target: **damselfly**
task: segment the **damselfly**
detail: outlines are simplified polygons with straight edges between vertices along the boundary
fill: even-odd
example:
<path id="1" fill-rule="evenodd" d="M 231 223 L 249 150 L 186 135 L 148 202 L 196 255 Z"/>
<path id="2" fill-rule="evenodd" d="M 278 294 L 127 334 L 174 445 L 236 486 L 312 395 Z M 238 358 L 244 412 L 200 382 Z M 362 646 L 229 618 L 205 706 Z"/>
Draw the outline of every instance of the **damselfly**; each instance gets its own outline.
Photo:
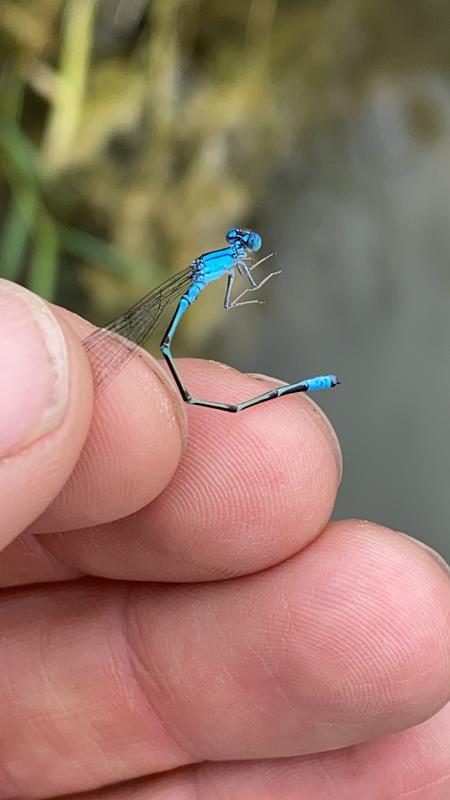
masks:
<path id="1" fill-rule="evenodd" d="M 273 389 L 255 397 L 237 404 L 223 403 L 195 398 L 189 392 L 175 364 L 171 350 L 172 339 L 184 314 L 208 284 L 227 275 L 227 283 L 224 304 L 226 310 L 243 305 L 263 302 L 257 299 L 242 299 L 249 293 L 259 289 L 279 272 L 268 273 L 259 283 L 254 280 L 253 270 L 273 255 L 267 256 L 255 262 L 253 254 L 259 251 L 262 245 L 261 235 L 251 230 L 232 228 L 226 235 L 227 247 L 205 253 L 194 260 L 188 268 L 169 279 L 104 328 L 99 329 L 86 338 L 83 343 L 89 355 L 97 388 L 109 382 L 124 366 L 137 348 L 145 343 L 168 305 L 178 299 L 178 305 L 160 347 L 174 380 L 183 399 L 187 403 L 230 412 L 237 412 L 276 398 L 295 393 L 331 389 L 340 382 L 335 375 L 318 376 Z M 249 285 L 233 299 L 231 295 L 236 272 L 246 279 Z"/>

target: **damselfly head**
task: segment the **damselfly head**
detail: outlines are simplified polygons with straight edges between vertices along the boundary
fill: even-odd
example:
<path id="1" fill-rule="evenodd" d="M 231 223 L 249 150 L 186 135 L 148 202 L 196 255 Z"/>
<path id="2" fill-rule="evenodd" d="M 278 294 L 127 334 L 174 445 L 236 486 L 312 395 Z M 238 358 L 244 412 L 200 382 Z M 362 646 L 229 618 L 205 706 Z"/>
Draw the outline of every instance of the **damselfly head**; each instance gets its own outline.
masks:
<path id="1" fill-rule="evenodd" d="M 257 232 L 250 230 L 234 228 L 228 231 L 226 235 L 226 239 L 229 244 L 232 244 L 239 241 L 248 249 L 255 252 L 261 249 L 262 243 L 262 238 Z"/>

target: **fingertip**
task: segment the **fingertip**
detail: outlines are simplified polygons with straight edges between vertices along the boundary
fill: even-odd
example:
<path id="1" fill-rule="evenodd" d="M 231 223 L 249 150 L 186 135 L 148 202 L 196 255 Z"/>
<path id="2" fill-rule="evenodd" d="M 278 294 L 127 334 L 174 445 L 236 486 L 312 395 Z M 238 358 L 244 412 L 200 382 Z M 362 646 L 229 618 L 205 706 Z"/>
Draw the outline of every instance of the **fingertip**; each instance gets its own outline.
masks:
<path id="1" fill-rule="evenodd" d="M 342 481 L 343 467 L 343 456 L 341 446 L 336 432 L 330 420 L 322 409 L 308 394 L 303 392 L 297 396 L 298 401 L 308 404 L 312 413 L 316 415 L 318 423 L 329 440 L 330 447 L 335 460 L 338 477 L 338 487 Z M 274 386 L 286 386 L 286 382 L 260 373 L 245 373 L 250 377 L 256 380 L 263 382 L 267 388 L 269 385 Z"/>
<path id="2" fill-rule="evenodd" d="M 450 619 L 448 613 L 450 598 L 450 584 L 446 572 L 434 557 L 406 535 L 374 523 L 360 520 L 346 520 L 332 523 L 303 555 L 300 564 L 303 571 L 303 593 L 314 585 L 322 587 L 317 594 L 316 618 L 310 627 L 316 637 L 326 643 L 329 667 L 333 664 L 332 679 L 336 685 L 349 686 L 352 700 L 357 707 L 371 700 L 371 713 L 391 721 L 393 728 L 420 722 L 439 708 L 448 700 L 448 677 L 450 665 Z M 422 685 L 423 675 L 427 675 L 426 685 Z"/>
<path id="3" fill-rule="evenodd" d="M 3 279 L 0 283 L 0 324 L 4 329 L 0 336 L 0 371 L 9 378 L 0 394 L 0 439 L 3 457 L 0 461 L 0 506 L 2 510 L 2 532 L 5 544 L 32 522 L 46 507 L 58 493 L 69 476 L 84 442 L 89 427 L 92 404 L 92 389 L 89 370 L 83 357 L 81 358 L 72 332 L 43 300 L 26 289 Z"/>
<path id="4" fill-rule="evenodd" d="M 404 537 L 409 543 L 418 548 L 418 549 L 422 554 L 426 554 L 430 559 L 434 567 L 437 566 L 443 571 L 448 579 L 450 576 L 450 567 L 448 563 L 438 552 L 428 545 L 412 536 L 395 530 L 395 534 L 398 536 Z M 449 585 L 449 591 L 450 589 L 450 583 Z"/>

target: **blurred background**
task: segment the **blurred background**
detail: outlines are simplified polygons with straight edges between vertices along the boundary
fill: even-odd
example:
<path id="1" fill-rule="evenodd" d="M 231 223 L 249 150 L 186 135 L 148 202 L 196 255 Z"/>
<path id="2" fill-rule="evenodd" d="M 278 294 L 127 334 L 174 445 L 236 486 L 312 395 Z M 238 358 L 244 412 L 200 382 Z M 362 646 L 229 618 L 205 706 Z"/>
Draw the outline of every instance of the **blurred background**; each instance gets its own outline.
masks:
<path id="1" fill-rule="evenodd" d="M 276 375 L 290 381 L 319 373 L 336 372 L 344 382 L 338 390 L 318 398 L 338 431 L 344 451 L 344 477 L 335 514 L 367 518 L 410 532 L 450 558 L 450 208 L 450 4 L 445 0 L 203 0 L 2 0 L 0 19 L 0 274 L 103 324 L 203 251 L 222 246 L 228 226 L 253 226 L 264 235 L 264 251 L 277 250 L 276 266 L 284 272 L 262 291 L 268 305 L 221 314 L 224 286 L 212 286 L 186 319 L 174 346 L 178 354 L 215 357 L 243 370 Z"/>

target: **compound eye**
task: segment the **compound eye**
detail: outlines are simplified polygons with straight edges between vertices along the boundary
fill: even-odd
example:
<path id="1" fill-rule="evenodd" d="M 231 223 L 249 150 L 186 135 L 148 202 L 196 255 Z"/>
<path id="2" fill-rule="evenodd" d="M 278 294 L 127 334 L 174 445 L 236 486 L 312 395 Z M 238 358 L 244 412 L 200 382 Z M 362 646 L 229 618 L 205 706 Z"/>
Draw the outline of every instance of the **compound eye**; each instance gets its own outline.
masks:
<path id="1" fill-rule="evenodd" d="M 262 245 L 262 238 L 257 232 L 253 231 L 248 231 L 248 237 L 246 242 L 246 246 L 251 250 L 255 252 L 261 249 Z"/>
<path id="2" fill-rule="evenodd" d="M 226 235 L 226 241 L 230 244 L 234 243 L 239 237 L 240 239 L 240 232 L 238 229 L 234 228 L 228 231 Z"/>

